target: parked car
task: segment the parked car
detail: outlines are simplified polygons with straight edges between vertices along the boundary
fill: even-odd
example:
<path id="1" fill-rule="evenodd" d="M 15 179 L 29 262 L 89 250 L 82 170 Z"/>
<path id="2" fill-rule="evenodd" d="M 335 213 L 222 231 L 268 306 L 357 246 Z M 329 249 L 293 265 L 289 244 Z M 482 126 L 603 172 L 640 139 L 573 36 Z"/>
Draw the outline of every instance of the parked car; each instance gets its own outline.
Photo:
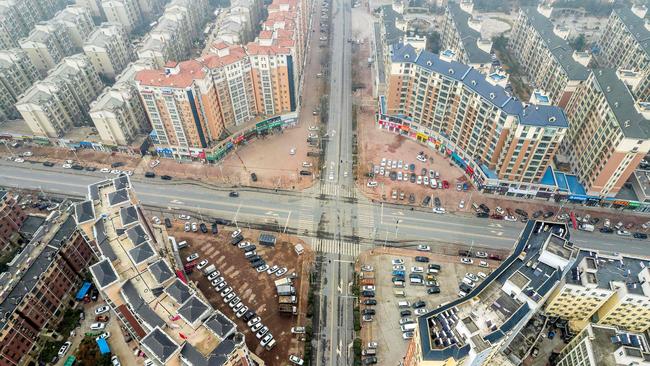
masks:
<path id="1" fill-rule="evenodd" d="M 59 358 L 61 358 L 66 354 L 69 349 L 71 345 L 71 342 L 67 341 L 59 348 L 58 354 Z"/>
<path id="2" fill-rule="evenodd" d="M 415 259 L 416 262 L 427 263 L 431 260 L 427 257 L 423 256 L 416 256 Z"/>
<path id="3" fill-rule="evenodd" d="M 90 324 L 90 329 L 93 330 L 101 330 L 105 329 L 105 323 L 98 322 Z"/>
<path id="4" fill-rule="evenodd" d="M 644 233 L 638 232 L 634 232 L 633 235 L 634 238 L 641 239 L 647 239 L 648 237 L 648 235 Z"/>
<path id="5" fill-rule="evenodd" d="M 431 250 L 430 246 L 421 244 L 417 246 L 417 250 L 420 251 L 429 251 Z M 403 261 L 402 262 L 403 264 Z"/>
<path id="6" fill-rule="evenodd" d="M 186 262 L 190 262 L 195 260 L 199 258 L 199 257 L 198 253 L 194 253 L 192 254 L 186 258 Z"/>
<path id="7" fill-rule="evenodd" d="M 110 310 L 110 307 L 108 306 L 101 306 L 95 310 L 95 314 L 98 315 L 100 315 L 106 313 Z"/>
<path id="8" fill-rule="evenodd" d="M 289 357 L 289 361 L 294 364 L 297 365 L 302 365 L 304 364 L 304 360 L 299 357 L 295 355 L 290 355 Z"/>

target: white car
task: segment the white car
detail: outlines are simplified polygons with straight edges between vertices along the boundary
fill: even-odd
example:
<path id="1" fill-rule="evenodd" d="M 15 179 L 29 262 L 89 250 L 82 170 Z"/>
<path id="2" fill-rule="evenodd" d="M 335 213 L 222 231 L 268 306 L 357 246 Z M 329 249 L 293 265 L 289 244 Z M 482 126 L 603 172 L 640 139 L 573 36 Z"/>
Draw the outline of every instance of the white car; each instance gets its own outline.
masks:
<path id="1" fill-rule="evenodd" d="M 224 301 L 227 302 L 229 302 L 236 296 L 234 292 L 232 292 L 228 293 L 224 298 Z"/>
<path id="2" fill-rule="evenodd" d="M 485 261 L 482 260 L 479 262 L 479 266 L 484 268 L 488 268 L 489 266 L 489 264 Z"/>
<path id="3" fill-rule="evenodd" d="M 110 173 L 110 169 L 108 168 L 103 168 L 99 170 L 101 171 L 99 172 L 104 173 Z"/>
<path id="4" fill-rule="evenodd" d="M 217 292 L 221 291 L 226 285 L 227 287 L 227 283 L 228 282 L 224 281 L 220 283 L 214 287 Z"/>
<path id="5" fill-rule="evenodd" d="M 95 315 L 100 315 L 105 313 L 109 311 L 110 309 L 110 307 L 108 306 L 101 306 L 95 310 Z"/>
<path id="6" fill-rule="evenodd" d="M 429 310 L 425 308 L 419 308 L 414 311 L 415 315 L 419 315 L 418 316 L 426 314 L 426 313 L 430 311 Z"/>
<path id="7" fill-rule="evenodd" d="M 205 259 L 200 261 L 196 268 L 198 269 L 196 270 L 201 270 L 203 268 L 209 264 L 207 263 L 209 263 L 207 259 Z"/>
<path id="8" fill-rule="evenodd" d="M 261 318 L 258 316 L 256 316 L 248 321 L 247 324 L 250 328 L 251 327 L 256 324 L 260 322 Z"/>
<path id="9" fill-rule="evenodd" d="M 278 271 L 279 269 L 280 268 L 276 265 L 274 265 L 266 270 L 269 275 L 274 273 Z"/>
<path id="10" fill-rule="evenodd" d="M 260 273 L 267 271 L 269 268 L 268 264 L 265 264 L 261 266 L 256 268 L 256 270 L 259 274 Z"/>
<path id="11" fill-rule="evenodd" d="M 480 279 L 484 279 L 488 276 L 483 272 L 477 272 L 478 277 L 482 278 Z"/>
<path id="12" fill-rule="evenodd" d="M 283 275 L 287 272 L 287 268 L 285 267 L 280 268 L 275 274 L 278 278 L 279 277 Z"/>
<path id="13" fill-rule="evenodd" d="M 177 217 L 181 220 L 189 220 L 192 218 L 188 215 L 182 214 Z"/>
<path id="14" fill-rule="evenodd" d="M 307 129 L 310 131 L 316 131 L 320 129 L 316 126 L 311 126 Z"/>
<path id="15" fill-rule="evenodd" d="M 263 327 L 263 324 L 260 322 L 256 322 L 258 323 L 254 323 L 250 328 L 252 332 L 256 332 Z"/>
<path id="16" fill-rule="evenodd" d="M 160 160 L 154 160 L 150 162 L 149 166 L 152 168 L 154 168 L 160 164 Z"/>
<path id="17" fill-rule="evenodd" d="M 378 347 L 378 343 L 373 341 L 369 342 L 368 341 L 367 348 L 372 349 L 377 349 Z"/>
<path id="18" fill-rule="evenodd" d="M 299 357 L 295 355 L 290 355 L 289 357 L 289 361 L 296 365 L 302 365 L 304 364 L 304 360 Z"/>
<path id="19" fill-rule="evenodd" d="M 368 181 L 367 186 L 368 187 L 373 188 L 378 186 L 376 185 L 378 185 L 376 181 Z"/>
<path id="20" fill-rule="evenodd" d="M 273 340 L 273 337 L 271 333 L 269 333 L 261 340 L 260 345 L 264 347 L 268 344 Z"/>
<path id="21" fill-rule="evenodd" d="M 429 178 L 427 176 L 423 176 L 423 184 L 425 185 L 429 185 Z"/>
<path id="22" fill-rule="evenodd" d="M 247 306 L 243 306 L 238 310 L 236 312 L 236 316 L 237 318 L 241 318 L 249 309 Z"/>
<path id="23" fill-rule="evenodd" d="M 65 169 L 71 169 L 72 167 L 72 165 L 70 164 L 66 164 L 68 163 L 64 164 L 61 166 Z"/>
<path id="24" fill-rule="evenodd" d="M 424 272 L 424 268 L 419 266 L 415 266 L 411 267 L 411 272 L 414 273 L 422 273 Z"/>
<path id="25" fill-rule="evenodd" d="M 97 341 L 101 339 L 108 339 L 110 336 L 111 335 L 110 332 L 106 331 L 107 332 L 104 332 L 97 337 L 96 338 Z"/>
<path id="26" fill-rule="evenodd" d="M 475 254 L 476 257 L 479 258 L 487 258 L 488 256 L 489 255 L 485 252 L 479 251 L 478 250 Z"/>
<path id="27" fill-rule="evenodd" d="M 267 326 L 263 326 L 256 334 L 256 338 L 259 339 L 261 339 L 263 336 L 267 334 L 269 330 Z"/>
<path id="28" fill-rule="evenodd" d="M 207 278 L 210 282 L 211 281 L 215 279 L 219 276 L 220 276 L 220 272 L 217 270 L 216 270 L 210 274 Z"/>
<path id="29" fill-rule="evenodd" d="M 386 158 L 382 158 L 380 165 L 381 167 L 385 167 L 386 165 Z"/>
<path id="30" fill-rule="evenodd" d="M 185 232 L 189 232 L 191 229 L 190 222 L 185 222 L 184 226 L 184 230 Z"/>
<path id="31" fill-rule="evenodd" d="M 430 246 L 426 245 L 423 245 L 421 244 L 417 246 L 417 250 L 420 251 L 429 251 L 431 250 Z"/>
<path id="32" fill-rule="evenodd" d="M 309 168 L 313 166 L 312 163 L 307 162 L 303 162 L 302 165 L 302 167 L 307 168 Z"/>
<path id="33" fill-rule="evenodd" d="M 224 277 L 221 276 L 211 281 L 212 286 L 215 287 L 221 283 L 225 281 Z"/>
<path id="34" fill-rule="evenodd" d="M 24 157 L 30 157 L 34 154 L 30 151 L 26 151 L 28 152 L 25 152 L 21 155 Z"/>
<path id="35" fill-rule="evenodd" d="M 295 148 L 291 148 L 289 154 L 291 155 L 295 155 L 296 151 L 296 150 Z"/>
<path id="36" fill-rule="evenodd" d="M 422 176 L 417 175 L 419 176 L 417 176 L 416 184 L 421 185 L 422 183 Z"/>
<path id="37" fill-rule="evenodd" d="M 401 160 L 399 160 L 397 164 L 397 168 L 400 169 L 404 168 L 403 167 L 403 161 Z"/>
<path id="38" fill-rule="evenodd" d="M 154 216 L 153 215 L 152 220 L 155 224 L 160 224 L 161 222 L 160 218 L 156 217 L 158 216 Z"/>
<path id="39" fill-rule="evenodd" d="M 121 366 L 121 364 L 119 360 L 118 356 L 114 355 L 113 357 L 112 355 L 111 362 L 112 366 Z"/>
<path id="40" fill-rule="evenodd" d="M 233 307 L 233 311 L 236 313 L 245 306 L 244 305 L 242 302 L 240 302 L 238 303 Z"/>
<path id="41" fill-rule="evenodd" d="M 195 260 L 199 258 L 199 257 L 198 253 L 194 253 L 192 254 L 186 258 L 186 262 L 190 262 Z"/>
<path id="42" fill-rule="evenodd" d="M 123 172 L 125 173 L 125 174 L 129 176 L 132 176 L 133 174 L 133 172 L 129 170 Z"/>
<path id="43" fill-rule="evenodd" d="M 404 332 L 402 336 L 404 340 L 412 339 L 414 335 L 414 332 L 410 331 L 406 332 Z"/>
<path id="44" fill-rule="evenodd" d="M 306 332 L 305 327 L 300 326 L 296 326 L 291 328 L 291 333 L 294 334 L 304 334 Z"/>
<path id="45" fill-rule="evenodd" d="M 506 215 L 505 217 L 504 215 L 504 220 L 507 221 L 514 222 L 518 221 L 517 218 L 511 215 Z"/>
<path id="46" fill-rule="evenodd" d="M 220 292 L 220 295 L 224 298 L 228 295 L 233 291 L 232 287 L 228 287 L 224 289 Z"/>
<path id="47" fill-rule="evenodd" d="M 435 207 L 437 208 L 433 208 L 433 212 L 437 214 L 445 214 L 446 212 L 446 210 L 444 208 L 440 207 Z"/>
<path id="48" fill-rule="evenodd" d="M 403 265 L 393 265 L 393 268 L 392 266 L 393 271 L 405 271 L 405 266 Z"/>
<path id="49" fill-rule="evenodd" d="M 18 163 L 23 163 L 25 160 L 22 158 L 16 158 L 14 161 Z"/>
<path id="50" fill-rule="evenodd" d="M 198 227 L 196 222 L 192 222 L 191 225 L 192 232 L 196 232 L 198 231 Z"/>
<path id="51" fill-rule="evenodd" d="M 459 208 L 462 209 L 465 207 L 465 202 L 466 201 L 462 200 L 459 202 Z"/>
<path id="52" fill-rule="evenodd" d="M 239 230 L 234 231 L 231 235 L 232 238 L 235 238 L 241 234 L 241 230 L 237 229 Z"/>
<path id="53" fill-rule="evenodd" d="M 67 341 L 61 346 L 61 347 L 58 353 L 59 358 L 60 358 L 66 354 L 69 349 L 71 345 L 71 342 Z"/>
<path id="54" fill-rule="evenodd" d="M 469 279 L 470 281 L 477 282 L 479 280 L 477 276 L 472 273 L 466 273 L 465 276 L 465 278 Z"/>
<path id="55" fill-rule="evenodd" d="M 416 159 L 421 162 L 426 162 L 426 158 L 422 155 L 417 155 Z"/>
<path id="56" fill-rule="evenodd" d="M 376 289 L 374 285 L 366 285 L 362 287 L 362 291 L 375 291 Z"/>
<path id="57" fill-rule="evenodd" d="M 93 330 L 101 330 L 105 329 L 105 323 L 93 323 L 90 325 L 90 329 Z"/>
<path id="58" fill-rule="evenodd" d="M 473 264 L 473 260 L 470 258 L 462 257 L 461 259 L 461 263 L 464 264 Z"/>

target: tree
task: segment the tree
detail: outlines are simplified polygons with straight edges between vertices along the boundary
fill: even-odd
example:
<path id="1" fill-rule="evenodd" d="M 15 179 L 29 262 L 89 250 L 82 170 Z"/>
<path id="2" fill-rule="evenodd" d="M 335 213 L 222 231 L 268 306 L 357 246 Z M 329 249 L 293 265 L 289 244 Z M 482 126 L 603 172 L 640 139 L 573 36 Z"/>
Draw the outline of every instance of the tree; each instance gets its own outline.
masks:
<path id="1" fill-rule="evenodd" d="M 433 31 L 428 34 L 427 35 L 427 39 L 426 50 L 436 54 L 440 54 L 441 40 L 440 33 L 436 32 L 437 31 Z"/>
<path id="2" fill-rule="evenodd" d="M 102 355 L 96 342 L 93 337 L 85 337 L 81 342 L 77 350 L 76 354 L 77 360 L 80 365 L 89 366 L 111 366 L 111 362 L 109 354 Z"/>
<path id="3" fill-rule="evenodd" d="M 586 42 L 585 35 L 581 33 L 579 35 L 569 42 L 570 46 L 575 50 L 581 52 L 586 48 Z"/>

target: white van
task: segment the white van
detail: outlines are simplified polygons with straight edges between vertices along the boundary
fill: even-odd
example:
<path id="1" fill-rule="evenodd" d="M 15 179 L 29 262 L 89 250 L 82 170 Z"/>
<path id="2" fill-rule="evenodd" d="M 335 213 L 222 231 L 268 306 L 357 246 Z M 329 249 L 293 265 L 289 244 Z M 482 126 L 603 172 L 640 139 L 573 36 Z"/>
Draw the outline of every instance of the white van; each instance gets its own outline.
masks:
<path id="1" fill-rule="evenodd" d="M 394 292 L 394 296 L 397 297 L 404 297 L 406 296 L 404 291 L 402 290 L 395 290 Z"/>
<path id="2" fill-rule="evenodd" d="M 184 241 L 179 242 L 178 245 L 178 249 L 182 249 L 188 247 L 188 245 L 187 241 L 184 240 Z"/>
<path id="3" fill-rule="evenodd" d="M 417 326 L 417 324 L 415 323 L 408 323 L 410 324 L 405 324 L 401 326 L 402 333 L 403 332 L 407 332 L 415 330 L 415 329 Z"/>
<path id="4" fill-rule="evenodd" d="M 419 278 L 409 278 L 410 283 L 414 285 L 422 285 L 422 280 Z"/>
<path id="5" fill-rule="evenodd" d="M 469 279 L 465 277 L 462 280 L 462 282 L 468 285 L 469 287 L 474 288 L 475 285 L 474 282 Z"/>
<path id="6" fill-rule="evenodd" d="M 265 347 L 266 350 L 270 350 L 274 347 L 276 343 L 275 339 L 272 339 Z"/>
<path id="7" fill-rule="evenodd" d="M 410 303 L 407 301 L 399 301 L 398 303 L 398 307 L 401 308 L 408 308 L 410 307 Z"/>
<path id="8" fill-rule="evenodd" d="M 393 282 L 393 287 L 398 288 L 404 288 L 405 286 L 404 282 L 402 281 L 397 281 Z"/>

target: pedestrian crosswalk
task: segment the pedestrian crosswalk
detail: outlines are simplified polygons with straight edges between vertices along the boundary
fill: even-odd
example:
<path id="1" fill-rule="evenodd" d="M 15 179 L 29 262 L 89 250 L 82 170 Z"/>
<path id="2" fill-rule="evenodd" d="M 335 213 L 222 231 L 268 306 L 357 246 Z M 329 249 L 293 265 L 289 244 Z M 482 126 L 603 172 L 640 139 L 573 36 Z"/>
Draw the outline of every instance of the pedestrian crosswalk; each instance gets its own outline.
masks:
<path id="1" fill-rule="evenodd" d="M 375 225 L 374 216 L 372 211 L 368 212 L 360 211 L 357 217 L 357 222 L 355 228 L 357 231 L 357 235 L 363 237 L 373 237 L 375 229 Z"/>
<path id="2" fill-rule="evenodd" d="M 338 196 L 352 198 L 356 198 L 356 190 L 354 186 L 343 186 L 329 182 L 325 182 L 320 185 L 320 194 L 328 195 L 333 196 Z"/>
<path id="3" fill-rule="evenodd" d="M 372 246 L 358 243 L 343 241 L 332 239 L 322 239 L 312 238 L 312 247 L 318 252 L 334 254 L 338 254 L 355 257 L 359 255 L 362 250 L 368 249 Z"/>
<path id="4" fill-rule="evenodd" d="M 309 207 L 301 206 L 298 211 L 298 235 L 306 235 L 309 231 L 313 230 L 314 220 L 314 211 L 313 207 Z"/>

